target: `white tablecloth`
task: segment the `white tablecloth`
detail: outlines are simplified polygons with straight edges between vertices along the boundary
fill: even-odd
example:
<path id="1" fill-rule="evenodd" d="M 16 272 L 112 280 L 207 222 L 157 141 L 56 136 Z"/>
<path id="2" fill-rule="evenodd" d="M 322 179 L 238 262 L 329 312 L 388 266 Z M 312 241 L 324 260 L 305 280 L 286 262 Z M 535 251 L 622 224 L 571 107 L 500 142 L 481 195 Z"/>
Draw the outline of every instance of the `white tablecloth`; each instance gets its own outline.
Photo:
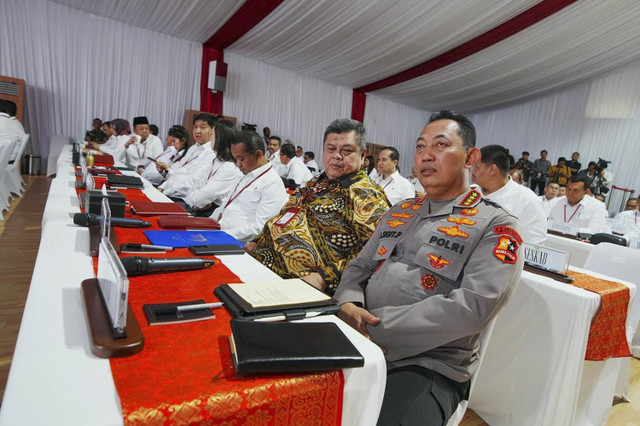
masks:
<path id="1" fill-rule="evenodd" d="M 600 362 L 584 361 L 590 324 L 600 305 L 600 295 L 525 271 L 511 300 L 499 315 L 468 406 L 491 425 L 600 425 L 605 421 L 611 406 L 621 362 L 629 358 L 618 358 Z M 627 324 L 627 337 L 630 341 L 630 331 L 637 323 L 640 313 L 631 300 Z M 635 296 L 635 285 L 629 284 L 631 296 Z M 614 279 L 598 275 L 606 280 L 619 281 Z"/>
<path id="2" fill-rule="evenodd" d="M 594 246 L 590 243 L 559 236 L 551 234 L 547 234 L 547 238 L 545 242 L 544 246 L 571 253 L 569 265 L 581 268 L 583 267 L 591 251 Z"/>
<path id="3" fill-rule="evenodd" d="M 70 148 L 65 147 L 58 161 L 58 173 L 52 184 L 44 214 L 41 241 L 10 372 L 0 412 L 0 425 L 53 425 L 122 424 L 121 408 L 112 377 L 108 360 L 95 357 L 91 352 L 80 292 L 80 283 L 85 279 L 94 277 L 89 248 L 88 229 L 72 225 L 72 213 L 79 211 L 74 185 L 75 178 L 70 158 Z M 344 370 L 345 381 L 343 415 L 343 425 L 370 425 L 375 424 L 382 400 L 386 378 L 386 367 L 383 355 L 379 348 L 350 328 L 336 317 L 327 316 L 313 321 L 333 321 L 339 325 L 365 357 L 365 367 Z M 222 261 L 237 275 L 243 279 L 263 279 L 273 273 L 247 255 L 221 257 Z M 164 196 L 151 187 L 146 187 L 145 192 L 153 201 L 167 201 Z"/>

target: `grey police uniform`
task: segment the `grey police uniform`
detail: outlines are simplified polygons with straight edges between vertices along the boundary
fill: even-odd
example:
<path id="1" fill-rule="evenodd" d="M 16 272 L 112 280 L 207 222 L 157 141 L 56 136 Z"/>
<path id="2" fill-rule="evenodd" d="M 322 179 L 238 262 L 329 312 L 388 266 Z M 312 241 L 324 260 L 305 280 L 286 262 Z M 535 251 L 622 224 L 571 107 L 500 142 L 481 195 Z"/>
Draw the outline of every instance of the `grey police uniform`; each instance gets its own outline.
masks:
<path id="1" fill-rule="evenodd" d="M 384 215 L 373 235 L 358 256 L 346 267 L 334 297 L 341 304 L 348 302 L 360 304 L 381 320 L 377 326 L 368 325 L 367 329 L 373 341 L 385 349 L 389 369 L 413 365 L 429 369 L 457 382 L 466 382 L 476 370 L 479 334 L 497 314 L 507 301 L 519 279 L 524 261 L 517 251 L 522 242 L 517 230 L 517 220 L 498 205 L 483 198 L 479 192 L 473 189 L 449 203 L 436 212 L 430 213 L 431 200 L 424 197 L 398 203 Z"/>

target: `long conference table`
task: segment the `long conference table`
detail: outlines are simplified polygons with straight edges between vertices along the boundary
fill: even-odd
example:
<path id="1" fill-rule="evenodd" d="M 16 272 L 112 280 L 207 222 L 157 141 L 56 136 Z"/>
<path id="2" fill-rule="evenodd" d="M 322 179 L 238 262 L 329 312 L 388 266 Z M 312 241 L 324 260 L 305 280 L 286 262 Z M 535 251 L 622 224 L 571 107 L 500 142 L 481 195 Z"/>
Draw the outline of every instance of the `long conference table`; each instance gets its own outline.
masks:
<path id="1" fill-rule="evenodd" d="M 80 281 L 94 276 L 92 260 L 88 253 L 88 230 L 71 224 L 72 213 L 80 211 L 74 186 L 75 176 L 70 160 L 70 149 L 65 147 L 58 161 L 58 173 L 52 184 L 44 214 L 41 242 L 0 415 L 0 424 L 121 424 L 123 420 L 119 401 L 108 361 L 91 355 L 79 287 Z M 610 408 L 619 366 L 625 358 L 615 358 L 600 362 L 584 361 L 590 324 L 600 305 L 600 295 L 525 271 L 511 301 L 499 315 L 470 400 L 470 407 L 491 425 L 564 425 L 603 424 Z M 375 425 L 384 390 L 385 374 L 384 359 L 379 349 L 336 318 L 326 317 L 338 323 L 366 358 L 365 368 L 344 370 L 345 383 L 342 421 L 344 425 Z M 229 269 L 244 280 L 264 279 L 274 275 L 248 255 L 219 257 Z M 635 329 L 640 315 L 634 308 L 635 286 L 624 282 L 630 289 L 631 298 L 626 330 Z M 153 201 L 169 200 L 149 185 L 143 192 Z"/>

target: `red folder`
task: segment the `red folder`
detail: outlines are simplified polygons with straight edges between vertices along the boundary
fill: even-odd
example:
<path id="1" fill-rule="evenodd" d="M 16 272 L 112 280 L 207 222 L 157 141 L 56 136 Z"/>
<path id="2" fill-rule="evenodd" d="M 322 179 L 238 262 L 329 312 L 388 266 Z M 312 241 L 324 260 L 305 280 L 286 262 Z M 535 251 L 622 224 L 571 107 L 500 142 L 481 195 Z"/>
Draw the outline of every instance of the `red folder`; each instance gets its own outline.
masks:
<path id="1" fill-rule="evenodd" d="M 186 216 L 170 215 L 168 216 L 160 216 L 158 223 L 161 228 L 166 229 L 211 229 L 220 230 L 220 224 L 213 219 L 205 217 L 194 217 Z"/>
<path id="2" fill-rule="evenodd" d="M 132 200 L 130 203 L 131 209 L 133 210 L 134 214 L 150 216 L 161 215 L 180 215 L 187 216 L 188 214 L 186 210 L 178 204 L 173 202 L 157 202 L 137 200 Z"/>
<path id="3" fill-rule="evenodd" d="M 94 159 L 94 163 L 95 165 L 108 166 L 113 166 L 114 164 L 114 159 L 112 155 L 108 154 L 95 154 L 93 155 Z"/>

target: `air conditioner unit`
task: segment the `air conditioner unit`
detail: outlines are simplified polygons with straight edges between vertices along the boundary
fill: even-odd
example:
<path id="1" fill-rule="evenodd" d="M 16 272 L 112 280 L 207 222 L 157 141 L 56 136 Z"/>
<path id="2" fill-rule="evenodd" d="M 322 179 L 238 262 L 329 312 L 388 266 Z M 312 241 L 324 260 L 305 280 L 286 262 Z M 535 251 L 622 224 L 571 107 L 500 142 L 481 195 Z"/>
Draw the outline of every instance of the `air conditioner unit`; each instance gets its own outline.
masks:
<path id="1" fill-rule="evenodd" d="M 6 76 L 0 76 L 0 99 L 3 99 L 12 101 L 16 104 L 17 108 L 16 118 L 22 123 L 24 122 L 24 110 L 25 88 L 25 84 L 24 80 Z"/>

